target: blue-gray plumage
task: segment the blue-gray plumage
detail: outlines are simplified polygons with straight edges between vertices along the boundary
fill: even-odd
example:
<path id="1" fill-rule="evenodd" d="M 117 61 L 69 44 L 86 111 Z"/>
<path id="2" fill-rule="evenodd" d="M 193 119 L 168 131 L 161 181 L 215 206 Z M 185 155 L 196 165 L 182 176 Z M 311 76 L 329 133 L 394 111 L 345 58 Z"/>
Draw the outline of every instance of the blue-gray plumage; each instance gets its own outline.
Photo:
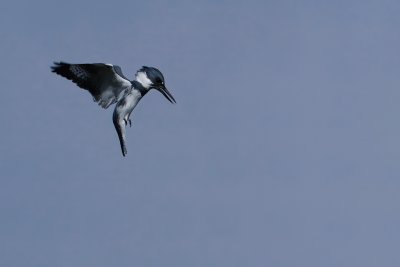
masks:
<path id="1" fill-rule="evenodd" d="M 123 75 L 120 67 L 115 65 L 101 63 L 87 64 L 71 64 L 63 62 L 56 63 L 51 67 L 52 71 L 70 80 L 82 88 L 89 91 L 93 97 L 94 101 L 104 108 L 108 108 L 112 104 L 117 103 L 113 113 L 113 122 L 117 132 L 119 139 L 123 156 L 127 155 L 125 132 L 125 128 L 129 122 L 130 127 L 131 125 L 130 114 L 143 96 L 151 89 L 155 89 L 162 93 L 171 103 L 176 103 L 174 98 L 165 86 L 164 78 L 161 72 L 156 68 L 143 66 L 140 70 L 136 72 L 135 80 L 130 81 Z"/>

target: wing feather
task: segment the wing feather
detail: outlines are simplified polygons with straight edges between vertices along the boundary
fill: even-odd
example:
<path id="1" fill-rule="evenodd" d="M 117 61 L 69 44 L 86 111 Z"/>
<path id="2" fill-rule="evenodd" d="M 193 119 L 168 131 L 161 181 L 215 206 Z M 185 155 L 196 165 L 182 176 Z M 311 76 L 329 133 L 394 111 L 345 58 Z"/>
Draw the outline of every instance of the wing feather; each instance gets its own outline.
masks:
<path id="1" fill-rule="evenodd" d="M 131 88 L 132 86 L 131 82 L 123 75 L 120 67 L 115 65 L 99 63 L 89 64 L 71 64 L 63 62 L 55 62 L 53 67 L 51 67 L 53 72 L 70 80 L 81 88 L 89 91 L 97 103 L 104 108 L 108 108 L 112 104 L 116 103 L 123 95 L 121 93 Z"/>

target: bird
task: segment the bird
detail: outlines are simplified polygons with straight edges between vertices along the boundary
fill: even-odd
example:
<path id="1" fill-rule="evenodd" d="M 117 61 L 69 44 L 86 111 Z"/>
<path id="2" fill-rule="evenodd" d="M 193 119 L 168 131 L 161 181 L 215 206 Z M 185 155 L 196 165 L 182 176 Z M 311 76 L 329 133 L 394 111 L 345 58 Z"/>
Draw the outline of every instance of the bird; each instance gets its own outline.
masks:
<path id="1" fill-rule="evenodd" d="M 167 100 L 172 103 L 176 103 L 175 99 L 166 87 L 164 77 L 160 70 L 154 67 L 143 66 L 137 71 L 133 80 L 130 80 L 124 76 L 121 69 L 118 65 L 99 63 L 72 64 L 61 61 L 55 63 L 51 67 L 51 71 L 73 82 L 79 87 L 88 91 L 92 96 L 94 101 L 98 103 L 102 108 L 106 109 L 110 106 L 116 103 L 112 117 L 113 123 L 119 138 L 122 154 L 125 157 L 127 153 L 125 129 L 128 124 L 131 128 L 131 122 L 130 115 L 138 103 L 151 89 L 155 89 L 162 93 Z"/>

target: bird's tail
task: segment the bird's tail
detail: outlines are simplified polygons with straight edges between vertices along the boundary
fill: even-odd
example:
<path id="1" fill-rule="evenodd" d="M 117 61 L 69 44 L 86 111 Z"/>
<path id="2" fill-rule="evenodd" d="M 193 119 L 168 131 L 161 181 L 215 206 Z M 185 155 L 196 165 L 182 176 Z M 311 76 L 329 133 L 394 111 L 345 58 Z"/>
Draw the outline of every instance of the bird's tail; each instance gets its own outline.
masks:
<path id="1" fill-rule="evenodd" d="M 127 151 L 125 141 L 125 124 L 123 120 L 114 112 L 113 117 L 113 122 L 118 135 L 122 152 L 123 156 L 125 157 L 127 153 Z"/>

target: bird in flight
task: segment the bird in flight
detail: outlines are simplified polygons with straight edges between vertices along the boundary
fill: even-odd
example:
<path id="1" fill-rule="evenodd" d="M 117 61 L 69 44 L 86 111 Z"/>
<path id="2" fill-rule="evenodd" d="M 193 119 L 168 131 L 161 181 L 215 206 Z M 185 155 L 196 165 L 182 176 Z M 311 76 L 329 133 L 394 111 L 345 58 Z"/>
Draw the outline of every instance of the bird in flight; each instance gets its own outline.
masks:
<path id="1" fill-rule="evenodd" d="M 127 155 L 125 131 L 125 127 L 129 124 L 131 126 L 130 114 L 143 96 L 151 89 L 155 89 L 162 93 L 171 103 L 176 103 L 175 99 L 165 86 L 165 81 L 163 75 L 157 68 L 144 66 L 136 72 L 135 79 L 131 81 L 124 76 L 120 67 L 116 65 L 100 63 L 88 64 L 71 64 L 63 62 L 55 62 L 51 68 L 53 72 L 70 80 L 83 89 L 88 90 L 93 97 L 93 100 L 106 109 L 112 104 L 117 103 L 113 113 L 113 122 L 118 135 L 123 156 Z"/>

